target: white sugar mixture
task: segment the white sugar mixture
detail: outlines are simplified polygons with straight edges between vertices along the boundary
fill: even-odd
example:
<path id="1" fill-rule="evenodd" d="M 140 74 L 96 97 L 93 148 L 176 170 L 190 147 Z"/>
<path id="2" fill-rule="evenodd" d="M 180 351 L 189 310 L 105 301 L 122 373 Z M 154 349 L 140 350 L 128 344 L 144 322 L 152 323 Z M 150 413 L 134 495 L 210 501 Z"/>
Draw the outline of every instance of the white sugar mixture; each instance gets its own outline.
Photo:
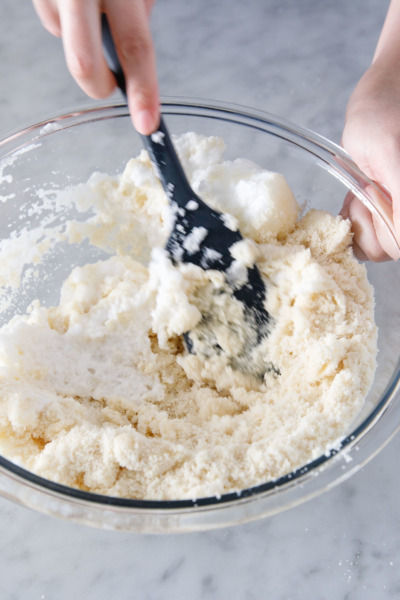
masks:
<path id="1" fill-rule="evenodd" d="M 239 490 L 282 476 L 326 452 L 347 431 L 362 406 L 374 375 L 377 334 L 373 316 L 374 300 L 364 267 L 352 257 L 350 222 L 316 209 L 299 218 L 299 207 L 283 176 L 266 171 L 247 160 L 223 161 L 224 141 L 188 133 L 175 141 L 192 187 L 208 204 L 225 214 L 224 221 L 232 228 L 238 227 L 245 239 L 234 251 L 238 268 L 256 263 L 266 280 L 266 308 L 273 318 L 273 327 L 261 346 L 267 370 L 263 381 L 254 380 L 231 368 L 223 355 L 210 359 L 186 353 L 182 334 L 199 324 L 204 290 L 223 285 L 220 274 L 189 265 L 174 267 L 163 249 L 173 221 L 170 207 L 145 152 L 129 162 L 120 178 L 96 174 L 89 182 L 68 190 L 68 198 L 82 211 L 93 210 L 85 222 L 69 221 L 60 235 L 72 245 L 87 240 L 111 254 L 109 259 L 75 268 L 63 285 L 59 305 L 47 308 L 35 300 L 26 315 L 18 315 L 0 329 L 0 450 L 6 457 L 46 478 L 81 489 L 116 496 L 152 499 L 180 499 L 201 497 Z M 3 256 L 0 275 L 16 272 L 12 261 L 22 262 L 13 245 L 13 252 Z M 204 232 L 197 232 L 189 242 L 196 248 L 203 242 Z M 43 241 L 37 258 L 48 251 Z M 55 235 L 49 245 L 58 243 Z"/>

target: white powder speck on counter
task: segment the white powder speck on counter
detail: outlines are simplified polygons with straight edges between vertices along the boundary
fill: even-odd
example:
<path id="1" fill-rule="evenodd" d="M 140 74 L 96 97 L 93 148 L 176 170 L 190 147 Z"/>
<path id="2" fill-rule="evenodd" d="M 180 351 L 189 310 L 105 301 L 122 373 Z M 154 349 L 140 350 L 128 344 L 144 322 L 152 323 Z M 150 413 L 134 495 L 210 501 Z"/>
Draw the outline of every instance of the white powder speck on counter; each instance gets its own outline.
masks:
<path id="1" fill-rule="evenodd" d="M 209 205 L 225 214 L 224 220 L 239 228 L 245 239 L 231 250 L 238 267 L 256 262 L 267 286 L 266 308 L 273 318 L 269 335 L 262 342 L 263 361 L 277 369 L 267 369 L 263 380 L 251 381 L 229 365 L 224 354 L 208 357 L 186 353 L 182 334 L 195 328 L 202 320 L 202 301 L 215 289 L 215 310 L 232 325 L 232 337 L 219 340 L 226 349 L 242 342 L 234 326 L 241 312 L 224 314 L 224 279 L 221 273 L 190 264 L 174 265 L 163 249 L 175 218 L 146 152 L 129 161 L 120 178 L 97 174 L 86 183 L 59 193 L 64 207 L 69 200 L 86 218 L 68 221 L 50 240 L 50 245 L 83 243 L 112 254 L 109 258 L 74 268 L 62 286 L 59 304 L 47 307 L 35 300 L 26 314 L 16 315 L 0 329 L 0 450 L 3 455 L 43 477 L 80 489 L 114 496 L 153 499 L 190 499 L 242 490 L 292 472 L 336 446 L 360 411 L 374 375 L 377 333 L 373 317 L 374 301 L 365 267 L 352 256 L 350 222 L 314 209 L 298 220 L 299 206 L 283 177 L 244 160 L 223 161 L 224 141 L 189 133 L 174 140 L 192 187 Z M 24 259 L 26 245 L 10 240 L 0 246 L 0 281 L 22 276 L 25 259 L 32 277 L 49 247 L 36 230 L 24 237 L 34 245 Z M 204 239 L 204 231 L 192 232 L 192 250 Z"/>

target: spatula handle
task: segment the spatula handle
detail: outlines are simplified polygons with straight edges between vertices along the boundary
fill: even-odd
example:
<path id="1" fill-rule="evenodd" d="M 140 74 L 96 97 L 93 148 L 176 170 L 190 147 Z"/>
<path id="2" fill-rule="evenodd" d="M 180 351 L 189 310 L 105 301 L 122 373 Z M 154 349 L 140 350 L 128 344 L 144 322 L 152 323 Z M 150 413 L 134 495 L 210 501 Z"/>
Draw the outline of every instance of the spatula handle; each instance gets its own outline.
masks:
<path id="1" fill-rule="evenodd" d="M 158 176 L 169 199 L 174 199 L 179 205 L 179 199 L 184 197 L 186 204 L 188 194 L 190 195 L 191 189 L 177 155 L 167 128 L 161 115 L 159 125 L 157 131 L 149 135 L 144 135 L 140 134 Z M 105 14 L 102 15 L 102 27 L 103 45 L 107 62 L 116 79 L 117 84 L 127 101 L 126 85 L 124 73 L 116 50 L 107 18 Z M 179 186 L 182 193 L 173 194 L 176 186 Z"/>
<path id="2" fill-rule="evenodd" d="M 113 73 L 116 79 L 117 84 L 126 99 L 127 99 L 125 78 L 114 43 L 108 21 L 106 14 L 103 13 L 102 18 L 102 35 L 103 47 L 106 60 L 110 69 Z"/>
<path id="3" fill-rule="evenodd" d="M 181 198 L 184 203 L 185 207 L 189 197 L 194 195 L 176 153 L 174 146 L 162 116 L 157 131 L 148 136 L 141 135 L 142 139 L 151 159 L 152 163 L 168 197 L 179 205 L 181 205 Z M 200 201 L 197 197 L 195 201 Z"/>

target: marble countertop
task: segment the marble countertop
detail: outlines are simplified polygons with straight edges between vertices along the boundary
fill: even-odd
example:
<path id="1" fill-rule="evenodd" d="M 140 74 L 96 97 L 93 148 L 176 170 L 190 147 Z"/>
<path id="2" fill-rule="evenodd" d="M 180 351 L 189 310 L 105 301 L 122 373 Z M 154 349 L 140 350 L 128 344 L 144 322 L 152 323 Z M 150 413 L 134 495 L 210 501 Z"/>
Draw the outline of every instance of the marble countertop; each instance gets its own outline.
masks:
<path id="1" fill-rule="evenodd" d="M 62 600 L 79 599 L 158 600 L 169 598 L 256 600 L 263 598 L 278 600 L 392 599 L 400 597 L 400 479 L 396 476 L 400 446 L 399 436 L 357 475 L 333 490 L 285 513 L 246 525 L 203 533 L 156 536 L 97 530 L 38 514 L 0 498 L 0 598 L 4 600 Z M 181 0 L 159 0 L 154 11 L 152 25 L 157 48 L 160 88 L 163 95 L 202 97 L 238 103 L 273 112 L 339 142 L 346 103 L 356 82 L 370 62 L 388 3 L 381 0 L 257 0 L 208 0 L 192 2 Z M 0 6 L 0 102 L 2 135 L 53 114 L 96 103 L 81 92 L 66 70 L 60 42 L 43 30 L 28 0 L 5 0 Z"/>

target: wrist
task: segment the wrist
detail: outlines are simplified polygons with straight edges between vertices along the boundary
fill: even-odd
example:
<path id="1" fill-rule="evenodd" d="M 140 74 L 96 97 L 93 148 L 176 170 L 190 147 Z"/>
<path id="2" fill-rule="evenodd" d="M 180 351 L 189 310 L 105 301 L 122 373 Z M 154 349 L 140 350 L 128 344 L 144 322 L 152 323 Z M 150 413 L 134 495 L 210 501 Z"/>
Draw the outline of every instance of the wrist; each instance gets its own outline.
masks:
<path id="1" fill-rule="evenodd" d="M 350 97 L 346 111 L 346 118 L 349 114 L 370 109 L 377 112 L 381 112 L 387 109 L 391 109 L 394 104 L 398 105 L 400 102 L 400 59 L 394 68 L 393 63 L 382 56 L 374 61 L 361 78 Z"/>

